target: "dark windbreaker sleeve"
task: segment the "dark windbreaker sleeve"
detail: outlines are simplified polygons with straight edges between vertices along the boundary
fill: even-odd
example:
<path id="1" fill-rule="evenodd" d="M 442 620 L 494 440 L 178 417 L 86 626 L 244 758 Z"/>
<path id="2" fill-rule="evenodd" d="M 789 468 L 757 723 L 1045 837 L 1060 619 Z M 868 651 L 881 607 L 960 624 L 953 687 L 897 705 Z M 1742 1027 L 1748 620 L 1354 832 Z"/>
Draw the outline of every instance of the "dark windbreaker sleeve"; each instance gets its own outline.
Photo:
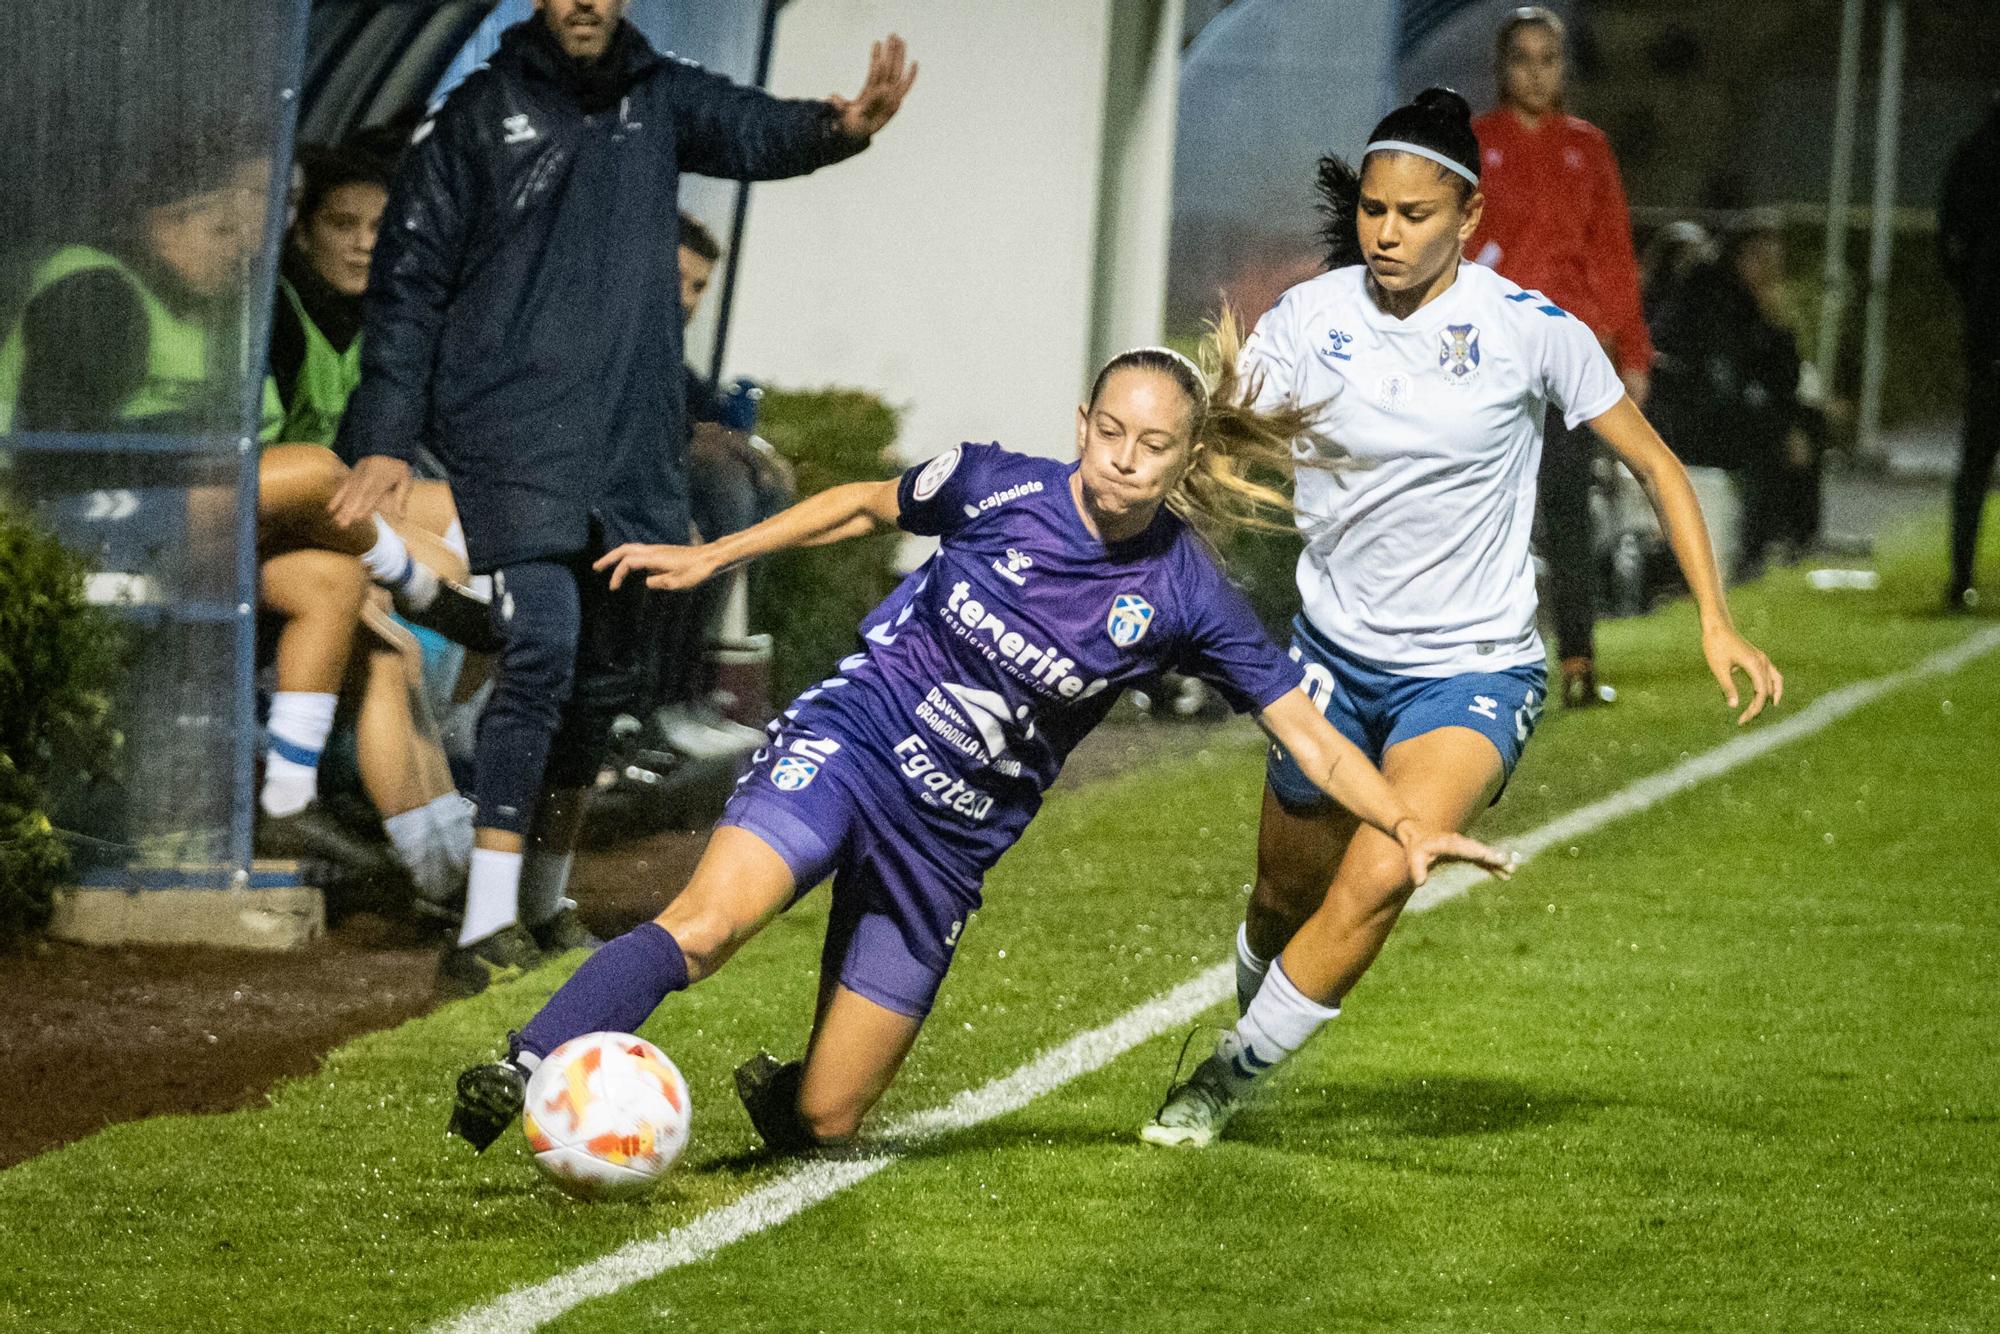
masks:
<path id="1" fill-rule="evenodd" d="M 475 131 L 467 116 L 453 116 L 449 105 L 420 129 L 396 176 L 373 255 L 364 307 L 361 380 L 345 408 L 336 450 L 348 463 L 368 455 L 386 455 L 415 463 L 424 437 L 444 317 L 459 283 L 472 219 L 477 216 L 474 192 L 478 178 Z"/>
<path id="2" fill-rule="evenodd" d="M 739 180 L 772 180 L 802 175 L 855 155 L 868 143 L 840 132 L 832 106 L 825 101 L 781 99 L 752 87 L 742 86 L 690 62 L 676 61 L 667 80 L 676 128 L 679 168 L 696 174 Z"/>

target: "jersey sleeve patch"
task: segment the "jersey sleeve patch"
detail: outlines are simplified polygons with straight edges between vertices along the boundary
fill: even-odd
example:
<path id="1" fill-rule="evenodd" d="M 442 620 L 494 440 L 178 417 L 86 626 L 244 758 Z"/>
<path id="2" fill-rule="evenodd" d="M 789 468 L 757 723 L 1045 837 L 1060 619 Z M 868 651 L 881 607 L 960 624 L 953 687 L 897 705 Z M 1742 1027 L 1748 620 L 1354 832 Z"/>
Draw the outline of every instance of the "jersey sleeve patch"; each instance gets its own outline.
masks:
<path id="1" fill-rule="evenodd" d="M 963 456 L 963 445 L 958 445 L 930 460 L 919 472 L 912 487 L 912 498 L 920 502 L 931 500 L 956 470 Z"/>

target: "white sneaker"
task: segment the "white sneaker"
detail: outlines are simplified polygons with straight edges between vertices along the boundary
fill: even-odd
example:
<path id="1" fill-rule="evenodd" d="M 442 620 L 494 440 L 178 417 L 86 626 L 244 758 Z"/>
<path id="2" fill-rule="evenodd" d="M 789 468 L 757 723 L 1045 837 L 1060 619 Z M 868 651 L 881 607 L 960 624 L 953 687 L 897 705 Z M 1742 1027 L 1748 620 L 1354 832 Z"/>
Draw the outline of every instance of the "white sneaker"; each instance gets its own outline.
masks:
<path id="1" fill-rule="evenodd" d="M 660 738 L 666 746 L 692 759 L 714 759 L 755 750 L 765 737 L 762 732 L 730 721 L 709 710 L 687 705 L 669 705 L 659 710 L 654 717 Z"/>
<path id="2" fill-rule="evenodd" d="M 1214 1141 L 1238 1108 L 1239 1100 L 1230 1090 L 1217 1056 L 1212 1055 L 1195 1068 L 1188 1080 L 1173 1087 L 1156 1116 L 1139 1131 L 1139 1138 L 1145 1143 L 1165 1147 L 1204 1148 Z"/>

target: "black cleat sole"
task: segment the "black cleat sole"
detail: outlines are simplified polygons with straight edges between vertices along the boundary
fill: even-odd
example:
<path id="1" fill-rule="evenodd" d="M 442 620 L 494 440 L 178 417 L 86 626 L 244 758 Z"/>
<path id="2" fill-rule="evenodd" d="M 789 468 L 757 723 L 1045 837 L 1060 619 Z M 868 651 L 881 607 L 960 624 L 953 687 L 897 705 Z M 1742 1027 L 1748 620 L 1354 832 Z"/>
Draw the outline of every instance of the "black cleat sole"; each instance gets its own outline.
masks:
<path id="1" fill-rule="evenodd" d="M 478 1152 L 484 1152 L 520 1114 L 525 1104 L 526 1079 L 517 1069 L 501 1061 L 467 1068 L 458 1078 L 453 1112 L 448 1123 L 448 1133 L 464 1139 Z"/>

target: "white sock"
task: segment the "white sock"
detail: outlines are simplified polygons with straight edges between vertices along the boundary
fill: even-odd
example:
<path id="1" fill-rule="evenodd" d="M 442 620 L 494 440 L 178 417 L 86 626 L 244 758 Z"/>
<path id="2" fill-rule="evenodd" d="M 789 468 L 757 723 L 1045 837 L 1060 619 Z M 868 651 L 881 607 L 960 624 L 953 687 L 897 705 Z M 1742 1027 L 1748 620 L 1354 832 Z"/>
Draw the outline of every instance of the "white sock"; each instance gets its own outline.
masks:
<path id="1" fill-rule="evenodd" d="M 317 796 L 317 766 L 333 724 L 338 697 L 331 693 L 281 691 L 274 693 L 269 715 L 265 778 L 259 803 L 266 814 L 276 817 L 292 815 L 308 806 Z"/>
<path id="2" fill-rule="evenodd" d="M 566 898 L 565 893 L 573 865 L 573 853 L 558 854 L 550 850 L 536 850 L 528 853 L 524 860 L 520 885 L 520 917 L 523 922 L 536 927 L 552 918 L 564 908 L 574 906 L 574 901 Z"/>
<path id="3" fill-rule="evenodd" d="M 431 903 L 443 903 L 450 899 L 456 886 L 451 882 L 450 869 L 434 834 L 427 807 L 419 807 L 383 819 L 383 825 L 398 860 L 408 871 L 420 894 Z"/>
<path id="4" fill-rule="evenodd" d="M 399 534 L 378 515 L 374 519 L 376 534 L 375 545 L 359 558 L 372 579 L 392 592 L 400 609 L 421 611 L 435 601 L 440 588 L 436 573 L 413 557 Z"/>
<path id="5" fill-rule="evenodd" d="M 475 848 L 471 857 L 464 916 L 458 938 L 459 946 L 469 945 L 517 922 L 517 899 L 523 859 L 522 854 Z"/>
<path id="6" fill-rule="evenodd" d="M 1279 962 L 1270 967 L 1265 980 L 1241 1021 L 1219 1041 L 1215 1054 L 1225 1068 L 1225 1077 L 1239 1097 L 1307 1043 L 1323 1024 L 1339 1015 L 1339 1006 L 1326 1007 L 1307 998 L 1291 981 Z"/>
<path id="7" fill-rule="evenodd" d="M 459 793 L 450 791 L 422 807 L 431 822 L 434 843 L 441 851 L 452 868 L 455 878 L 454 899 L 468 874 L 474 846 L 474 816 L 476 804 Z"/>
<path id="8" fill-rule="evenodd" d="M 1269 960 L 1259 958 L 1250 948 L 1247 935 L 1247 923 L 1239 926 L 1236 941 L 1235 985 L 1239 1017 L 1247 1012 L 1263 984 L 1270 966 Z"/>

